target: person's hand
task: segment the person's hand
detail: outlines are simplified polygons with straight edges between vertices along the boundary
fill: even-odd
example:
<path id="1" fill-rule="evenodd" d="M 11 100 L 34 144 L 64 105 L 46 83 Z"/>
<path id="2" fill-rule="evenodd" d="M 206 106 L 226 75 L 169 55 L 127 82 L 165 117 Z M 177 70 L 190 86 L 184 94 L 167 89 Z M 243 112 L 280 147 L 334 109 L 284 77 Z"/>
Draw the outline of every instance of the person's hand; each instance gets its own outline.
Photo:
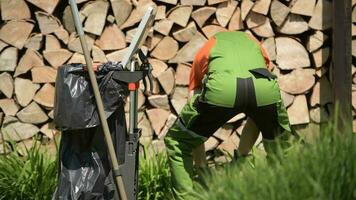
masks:
<path id="1" fill-rule="evenodd" d="M 98 71 L 99 67 L 101 64 L 100 62 L 93 62 L 92 66 L 94 71 Z"/>

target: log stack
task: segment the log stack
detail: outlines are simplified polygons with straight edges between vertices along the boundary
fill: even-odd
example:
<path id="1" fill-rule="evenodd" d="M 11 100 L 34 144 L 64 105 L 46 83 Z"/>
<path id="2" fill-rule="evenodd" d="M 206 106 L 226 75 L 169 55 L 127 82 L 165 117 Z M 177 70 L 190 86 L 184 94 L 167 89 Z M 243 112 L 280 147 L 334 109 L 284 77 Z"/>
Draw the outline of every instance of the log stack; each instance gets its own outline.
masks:
<path id="1" fill-rule="evenodd" d="M 292 124 L 303 130 L 307 124 L 317 124 L 327 121 L 331 100 L 329 75 L 330 55 L 331 4 L 329 0 L 153 0 L 77 0 L 88 44 L 94 61 L 102 62 L 111 61 L 120 61 L 125 53 L 140 20 L 148 6 L 153 4 L 158 7 L 154 25 L 144 45 L 153 66 L 154 90 L 152 94 L 144 94 L 140 89 L 139 96 L 139 127 L 143 128 L 142 143 L 162 147 L 162 139 L 187 101 L 189 75 L 194 55 L 205 42 L 216 33 L 222 31 L 245 31 L 254 35 L 267 51 L 274 67 L 273 71 L 278 77 L 284 101 Z M 18 142 L 30 139 L 34 137 L 51 141 L 57 132 L 52 128 L 54 84 L 58 66 L 68 63 L 85 63 L 79 39 L 76 34 L 70 10 L 67 1 L 51 0 L 1 0 L 0 52 L 0 112 L 4 113 L 4 120 L 1 131 L 4 138 L 0 143 L 11 140 Z M 242 113 L 232 119 L 214 134 L 205 144 L 206 150 L 210 152 L 218 150 L 231 153 L 238 144 L 242 126 L 246 117 Z"/>

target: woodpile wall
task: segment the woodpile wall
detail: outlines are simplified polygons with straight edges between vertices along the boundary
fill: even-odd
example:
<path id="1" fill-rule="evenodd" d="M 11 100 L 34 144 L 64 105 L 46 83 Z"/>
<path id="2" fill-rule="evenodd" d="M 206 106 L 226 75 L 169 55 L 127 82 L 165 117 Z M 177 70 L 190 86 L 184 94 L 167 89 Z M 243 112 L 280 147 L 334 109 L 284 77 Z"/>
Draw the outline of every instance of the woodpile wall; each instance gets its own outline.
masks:
<path id="1" fill-rule="evenodd" d="M 145 48 L 149 50 L 150 60 L 153 66 L 154 90 L 152 96 L 139 91 L 139 127 L 143 129 L 141 143 L 147 145 L 152 143 L 159 148 L 163 146 L 162 139 L 187 100 L 187 86 L 192 61 L 197 50 L 212 36 L 219 31 L 234 30 L 248 31 L 259 39 L 268 52 L 274 67 L 273 71 L 278 76 L 284 102 L 287 107 L 291 123 L 304 129 L 305 124 L 316 124 L 327 121 L 331 100 L 328 70 L 330 66 L 330 55 L 331 2 L 327 0 L 158 0 L 131 0 L 77 0 L 88 43 L 94 61 L 103 62 L 121 60 L 136 30 L 137 25 L 146 9 L 151 4 L 157 5 L 157 13 L 154 26 L 145 44 Z M 0 57 L 0 111 L 3 116 L 3 122 L 1 130 L 3 136 L 0 143 L 11 140 L 18 142 L 19 146 L 33 143 L 32 137 L 51 142 L 56 132 L 52 125 L 54 86 L 57 68 L 66 63 L 85 63 L 78 36 L 76 36 L 68 1 L 50 0 L 1 0 Z M 238 143 L 245 115 L 240 114 L 229 121 L 205 143 L 206 151 L 211 152 L 218 150 L 231 153 Z M 4 145 L 0 145 L 1 152 Z"/>

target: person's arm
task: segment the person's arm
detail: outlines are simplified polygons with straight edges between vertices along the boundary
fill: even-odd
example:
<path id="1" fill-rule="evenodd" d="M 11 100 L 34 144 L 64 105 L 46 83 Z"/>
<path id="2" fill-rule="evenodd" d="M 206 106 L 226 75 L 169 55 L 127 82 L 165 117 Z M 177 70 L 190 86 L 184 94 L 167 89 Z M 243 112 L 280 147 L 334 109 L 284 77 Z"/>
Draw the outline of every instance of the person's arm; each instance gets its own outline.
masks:
<path id="1" fill-rule="evenodd" d="M 198 51 L 193 62 L 191 71 L 190 75 L 188 100 L 189 99 L 195 94 L 200 93 L 202 85 L 202 80 L 208 69 L 208 64 L 210 51 L 214 45 L 216 41 L 214 37 L 210 39 L 209 39 L 207 43 Z M 194 161 L 196 167 L 201 168 L 203 168 L 207 166 L 206 156 L 205 151 L 204 144 L 202 144 L 195 148 L 192 153 Z"/>

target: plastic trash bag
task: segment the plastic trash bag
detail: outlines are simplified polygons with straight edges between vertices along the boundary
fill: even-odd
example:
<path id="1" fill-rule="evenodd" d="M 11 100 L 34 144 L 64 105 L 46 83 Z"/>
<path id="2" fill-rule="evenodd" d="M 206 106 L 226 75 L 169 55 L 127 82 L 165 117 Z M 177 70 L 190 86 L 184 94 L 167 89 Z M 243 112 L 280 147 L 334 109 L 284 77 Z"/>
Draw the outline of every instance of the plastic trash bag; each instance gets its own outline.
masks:
<path id="1" fill-rule="evenodd" d="M 55 101 L 54 110 L 54 123 L 56 124 L 56 128 L 62 131 L 67 130 L 71 130 L 87 128 L 98 126 L 100 123 L 100 119 L 96 108 L 96 104 L 90 81 L 88 72 L 84 69 L 84 65 L 80 64 L 63 65 L 58 70 L 56 81 Z M 127 84 L 123 82 L 113 79 L 113 74 L 123 70 L 122 65 L 118 62 L 109 62 L 100 66 L 99 69 L 96 73 L 100 92 L 104 106 L 105 113 L 107 118 L 119 107 L 123 105 L 125 99 L 128 94 Z"/>
<path id="2" fill-rule="evenodd" d="M 59 162 L 58 185 L 52 199 L 75 200 L 104 200 L 119 199 L 115 188 L 115 184 L 106 144 L 97 111 L 95 100 L 87 72 L 83 70 L 83 65 L 79 64 L 67 65 L 59 68 L 56 83 L 55 106 L 55 122 L 58 129 L 62 130 L 59 155 Z M 125 156 L 126 126 L 124 110 L 124 99 L 128 95 L 127 84 L 119 81 L 113 80 L 111 75 L 122 69 L 118 63 L 110 62 L 102 65 L 97 73 L 97 78 L 100 92 L 102 97 L 110 131 L 118 159 L 120 165 L 124 162 Z"/>

